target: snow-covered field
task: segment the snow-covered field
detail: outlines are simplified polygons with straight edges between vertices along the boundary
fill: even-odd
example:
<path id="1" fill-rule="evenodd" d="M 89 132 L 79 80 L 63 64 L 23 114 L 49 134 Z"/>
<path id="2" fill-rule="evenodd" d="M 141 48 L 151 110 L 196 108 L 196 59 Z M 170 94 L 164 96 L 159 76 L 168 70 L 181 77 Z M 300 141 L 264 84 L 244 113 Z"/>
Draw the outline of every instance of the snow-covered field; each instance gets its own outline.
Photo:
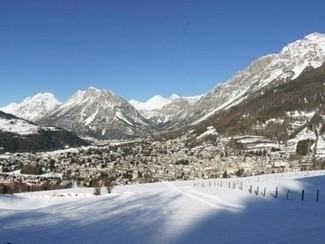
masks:
<path id="1" fill-rule="evenodd" d="M 103 196 L 93 196 L 93 189 L 79 188 L 64 190 L 17 194 L 13 196 L 0 195 L 0 243 L 69 243 L 179 243 L 325 243 L 325 171 L 313 171 L 270 175 L 224 180 L 202 180 L 182 182 L 169 182 L 115 187 L 112 194 L 106 194 L 103 189 Z M 305 188 L 305 200 L 301 200 L 301 190 Z M 317 189 L 320 190 L 319 201 L 315 202 Z M 273 197 L 278 186 L 278 198 Z M 289 200 L 285 199 L 289 190 Z M 265 186 L 267 191 L 264 197 Z M 249 193 L 251 186 L 253 191 Z"/>

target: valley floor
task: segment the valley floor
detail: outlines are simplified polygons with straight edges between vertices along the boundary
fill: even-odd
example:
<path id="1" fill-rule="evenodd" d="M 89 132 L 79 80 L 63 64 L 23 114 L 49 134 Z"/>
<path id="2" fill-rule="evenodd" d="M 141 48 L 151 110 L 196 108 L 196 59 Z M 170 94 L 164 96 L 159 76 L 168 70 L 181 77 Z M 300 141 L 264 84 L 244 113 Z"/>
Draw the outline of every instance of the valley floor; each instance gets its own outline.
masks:
<path id="1" fill-rule="evenodd" d="M 12 196 L 0 195 L 0 244 L 5 243 L 42 243 L 113 243 L 216 243 L 325 243 L 325 237 L 325 171 L 278 174 L 243 178 L 216 180 L 204 180 L 181 182 L 169 182 L 115 187 L 112 194 L 107 194 L 103 189 L 103 196 L 93 196 L 93 189 L 87 188 L 81 188 L 53 191 L 16 194 Z M 301 200 L 301 189 L 305 190 L 304 201 Z M 317 189 L 320 190 L 319 201 L 316 202 Z M 278 186 L 278 198 L 274 197 L 276 192 Z M 248 192 L 251 187 L 253 192 Z M 264 197 L 264 188 L 266 193 Z"/>

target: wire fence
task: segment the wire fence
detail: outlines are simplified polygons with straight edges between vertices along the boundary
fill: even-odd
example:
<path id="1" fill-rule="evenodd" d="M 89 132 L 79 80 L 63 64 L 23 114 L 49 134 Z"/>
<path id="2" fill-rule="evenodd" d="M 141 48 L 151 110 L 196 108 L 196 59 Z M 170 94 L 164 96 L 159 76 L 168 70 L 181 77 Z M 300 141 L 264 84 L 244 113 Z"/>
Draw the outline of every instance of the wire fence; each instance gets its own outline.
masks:
<path id="1" fill-rule="evenodd" d="M 262 175 L 239 178 L 211 179 L 201 180 L 193 182 L 193 187 L 200 188 L 220 188 L 229 190 L 238 191 L 264 198 L 273 199 L 280 199 L 302 201 L 311 201 L 318 202 L 325 199 L 321 197 L 321 190 L 318 185 L 316 188 L 313 184 L 304 182 L 294 184 L 296 185 L 287 184 L 286 180 L 291 179 L 313 177 L 325 175 L 325 170 L 317 170 L 313 171 L 299 171 L 266 175 Z"/>

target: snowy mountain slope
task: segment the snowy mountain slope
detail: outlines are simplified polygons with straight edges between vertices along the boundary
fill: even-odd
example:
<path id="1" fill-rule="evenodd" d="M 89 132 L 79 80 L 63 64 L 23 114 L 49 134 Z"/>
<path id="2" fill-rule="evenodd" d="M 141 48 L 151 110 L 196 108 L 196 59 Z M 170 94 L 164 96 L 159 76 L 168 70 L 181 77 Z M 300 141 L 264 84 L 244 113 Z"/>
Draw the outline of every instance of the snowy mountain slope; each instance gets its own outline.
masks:
<path id="1" fill-rule="evenodd" d="M 6 195 L 0 195 L 0 241 L 6 243 L 67 243 L 71 244 L 78 243 L 138 243 L 144 244 L 169 243 L 174 244 L 203 243 L 323 243 L 325 239 L 325 224 L 321 217 L 325 214 L 325 200 L 322 193 L 325 188 L 325 180 L 324 171 L 277 174 L 243 178 L 160 183 L 137 185 L 122 186 L 114 188 L 113 193 L 100 196 L 92 196 L 93 189 L 79 188 L 64 190 Z M 319 202 L 315 202 L 317 188 L 321 191 Z M 300 201 L 302 189 L 305 189 L 305 201 Z M 278 199 L 273 197 L 277 186 L 279 191 Z M 290 189 L 289 200 L 286 200 L 286 191 Z M 251 184 L 254 192 L 248 193 Z M 257 185 L 261 190 L 256 195 Z M 262 195 L 266 186 L 266 195 Z M 236 188 L 232 190 L 234 183 Z M 241 182 L 243 187 L 241 191 Z"/>
<path id="2" fill-rule="evenodd" d="M 3 132 L 13 133 L 21 135 L 36 134 L 40 128 L 40 127 L 23 120 L 16 119 L 10 119 L 0 118 L 0 130 Z"/>
<path id="3" fill-rule="evenodd" d="M 196 102 L 192 100 L 188 100 L 181 97 L 174 99 L 173 101 L 166 105 L 161 109 L 155 112 L 150 118 L 151 122 L 152 121 L 162 129 L 162 130 L 171 126 L 171 122 L 172 123 L 181 119 L 185 119 L 186 115 L 183 112 L 186 107 L 191 106 L 192 103 Z"/>
<path id="4" fill-rule="evenodd" d="M 58 100 L 57 100 L 53 94 L 49 93 L 40 93 L 28 98 L 24 99 L 21 103 L 13 103 L 6 106 L 7 107 L 0 108 L 0 110 L 9 113 L 13 114 L 21 118 L 32 121 L 35 121 L 43 117 L 49 113 L 62 104 L 63 103 Z"/>
<path id="5" fill-rule="evenodd" d="M 159 126 L 165 126 L 171 121 L 175 120 L 180 112 L 188 105 L 194 103 L 200 99 L 203 95 L 193 96 L 179 96 L 173 93 L 169 98 L 165 98 L 159 95 L 154 96 L 145 102 L 141 102 L 134 100 L 129 101 L 143 116 L 151 121 L 155 124 Z"/>
<path id="6" fill-rule="evenodd" d="M 178 128 L 186 125 L 199 123 L 207 119 L 219 111 L 227 109 L 234 105 L 242 102 L 252 93 L 263 89 L 273 87 L 284 82 L 292 80 L 300 75 L 302 71 L 309 67 L 316 68 L 321 66 L 325 60 L 325 34 L 313 33 L 284 47 L 280 53 L 267 55 L 260 58 L 252 62 L 249 66 L 221 85 L 217 85 L 214 89 L 205 95 L 198 101 L 185 107 L 181 113 L 180 118 L 175 118 L 171 128 Z"/>
<path id="7" fill-rule="evenodd" d="M 105 90 L 101 90 L 91 87 L 85 91 L 79 91 L 70 98 L 70 99 L 48 115 L 37 121 L 40 124 L 47 126 L 55 126 L 60 127 L 84 137 L 93 137 L 99 139 L 124 139 L 150 136 L 153 129 L 150 123 L 137 112 L 135 108 L 126 101 L 112 92 Z"/>
<path id="8" fill-rule="evenodd" d="M 26 151 L 44 151 L 48 150 L 61 149 L 67 147 L 74 147 L 79 146 L 86 145 L 86 143 L 76 136 L 62 129 L 57 128 L 53 127 L 41 127 L 23 119 L 21 119 L 11 114 L 7 114 L 0 111 L 0 151 L 4 152 L 11 151 L 9 152 Z"/>
<path id="9" fill-rule="evenodd" d="M 205 133 L 209 127 L 213 127 L 218 133 L 221 136 L 237 138 L 239 136 L 246 136 L 251 139 L 257 136 L 262 136 L 264 141 L 269 141 L 269 147 L 264 143 L 252 143 L 253 147 L 259 145 L 265 148 L 278 148 L 281 144 L 281 148 L 286 152 L 295 154 L 299 143 L 306 146 L 302 155 L 305 156 L 319 157 L 324 155 L 325 123 L 325 88 L 324 84 L 325 78 L 325 65 L 318 68 L 307 70 L 294 80 L 277 86 L 276 89 L 271 88 L 263 90 L 263 92 L 253 92 L 249 98 L 239 104 L 235 105 L 227 110 L 220 112 L 193 126 L 199 135 Z M 309 147 L 305 142 L 305 140 L 311 140 Z M 248 149 L 252 146 L 241 143 Z M 271 146 L 277 144 L 279 146 Z"/>

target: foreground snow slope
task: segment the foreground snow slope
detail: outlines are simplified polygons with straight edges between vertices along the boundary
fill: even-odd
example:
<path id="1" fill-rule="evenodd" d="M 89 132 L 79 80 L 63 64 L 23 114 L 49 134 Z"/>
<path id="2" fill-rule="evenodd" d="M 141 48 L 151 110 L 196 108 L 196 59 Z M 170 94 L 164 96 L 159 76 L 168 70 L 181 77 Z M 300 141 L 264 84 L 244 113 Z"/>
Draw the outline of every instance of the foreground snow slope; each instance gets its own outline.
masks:
<path id="1" fill-rule="evenodd" d="M 159 183 L 116 187 L 110 195 L 106 194 L 96 197 L 92 195 L 92 189 L 74 189 L 55 191 L 18 194 L 13 196 L 0 196 L 0 243 L 114 243 L 295 243 L 325 243 L 325 222 L 323 218 L 325 214 L 325 179 L 324 172 L 313 172 L 311 173 L 295 173 L 223 180 L 213 180 Z M 262 190 L 267 187 L 266 196 L 247 192 L 251 185 L 254 191 L 258 185 Z M 321 192 L 319 202 L 314 201 L 317 188 Z M 275 193 L 275 187 L 279 188 L 279 196 L 276 200 L 271 194 Z M 300 200 L 301 189 L 305 189 L 305 201 Z M 289 200 L 285 200 L 287 189 L 291 190 Z"/>

